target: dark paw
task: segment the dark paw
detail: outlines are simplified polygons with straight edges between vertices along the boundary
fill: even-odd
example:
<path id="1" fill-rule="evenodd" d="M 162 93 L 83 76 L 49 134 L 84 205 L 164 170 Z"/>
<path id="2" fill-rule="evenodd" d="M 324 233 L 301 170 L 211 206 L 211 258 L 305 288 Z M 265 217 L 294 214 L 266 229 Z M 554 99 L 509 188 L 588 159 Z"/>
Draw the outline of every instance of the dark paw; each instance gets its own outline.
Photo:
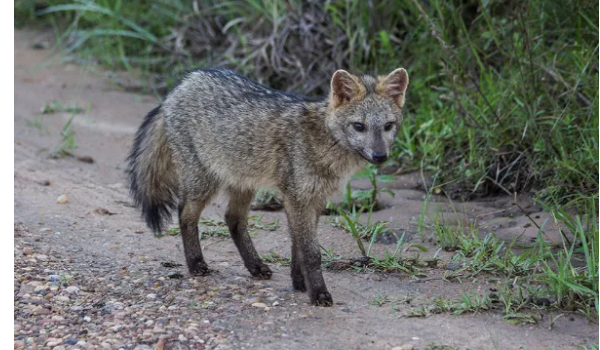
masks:
<path id="1" fill-rule="evenodd" d="M 293 287 L 295 291 L 306 292 L 307 290 L 304 280 L 303 276 L 301 274 L 299 275 L 292 275 L 292 279 Z"/>
<path id="2" fill-rule="evenodd" d="M 204 276 L 210 274 L 210 271 L 206 263 L 202 262 L 195 262 L 195 263 L 188 265 L 188 269 L 191 275 L 198 276 Z"/>
<path id="3" fill-rule="evenodd" d="M 318 292 L 313 294 L 315 295 L 311 295 L 311 301 L 314 305 L 319 306 L 324 306 L 328 307 L 333 305 L 333 301 L 331 296 L 329 292 L 325 291 L 326 292 Z"/>
<path id="4" fill-rule="evenodd" d="M 262 280 L 266 280 L 270 279 L 272 275 L 272 271 L 270 269 L 266 264 L 260 263 L 248 268 L 248 269 L 252 276 Z"/>

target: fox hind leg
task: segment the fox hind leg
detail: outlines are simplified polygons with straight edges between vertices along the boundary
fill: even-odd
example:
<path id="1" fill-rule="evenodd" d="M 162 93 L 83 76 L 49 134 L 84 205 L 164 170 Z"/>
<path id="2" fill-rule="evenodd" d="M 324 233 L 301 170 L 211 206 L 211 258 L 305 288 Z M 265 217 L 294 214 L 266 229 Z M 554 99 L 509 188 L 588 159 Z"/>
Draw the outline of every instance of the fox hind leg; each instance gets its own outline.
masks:
<path id="1" fill-rule="evenodd" d="M 198 228 L 198 222 L 202 212 L 217 192 L 220 186 L 219 182 L 203 167 L 197 163 L 187 163 L 180 172 L 180 179 L 179 196 L 180 200 L 179 211 L 179 217 L 180 229 L 183 242 L 185 257 L 189 272 L 193 275 L 205 275 L 209 273 L 208 267 L 203 257 Z"/>
<path id="2" fill-rule="evenodd" d="M 225 220 L 227 224 L 233 240 L 241 256 L 245 266 L 252 275 L 260 279 L 270 279 L 272 275 L 270 268 L 260 260 L 259 256 L 248 233 L 248 216 L 251 202 L 254 197 L 254 191 L 247 190 L 229 189 L 229 203 L 227 211 L 225 215 Z"/>

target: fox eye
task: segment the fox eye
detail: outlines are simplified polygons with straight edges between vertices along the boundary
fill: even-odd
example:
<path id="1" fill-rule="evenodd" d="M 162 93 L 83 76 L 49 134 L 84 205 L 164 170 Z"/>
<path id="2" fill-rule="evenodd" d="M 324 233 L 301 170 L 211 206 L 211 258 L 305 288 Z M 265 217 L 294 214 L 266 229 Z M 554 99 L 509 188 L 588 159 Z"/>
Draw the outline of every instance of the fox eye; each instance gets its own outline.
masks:
<path id="1" fill-rule="evenodd" d="M 389 122 L 385 124 L 384 129 L 386 131 L 390 131 L 393 127 L 394 124 L 391 122 Z"/>
<path id="2" fill-rule="evenodd" d="M 353 125 L 354 129 L 359 132 L 363 132 L 365 130 L 365 126 L 364 124 L 359 122 L 354 122 Z"/>

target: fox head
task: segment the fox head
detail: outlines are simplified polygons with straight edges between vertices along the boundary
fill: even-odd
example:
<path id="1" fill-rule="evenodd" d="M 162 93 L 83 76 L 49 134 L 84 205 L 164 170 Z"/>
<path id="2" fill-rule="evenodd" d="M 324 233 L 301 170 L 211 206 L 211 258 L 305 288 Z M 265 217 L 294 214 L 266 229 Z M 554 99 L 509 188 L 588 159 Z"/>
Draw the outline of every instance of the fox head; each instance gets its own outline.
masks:
<path id="1" fill-rule="evenodd" d="M 368 75 L 356 76 L 340 69 L 334 73 L 331 82 L 331 90 L 329 98 L 329 105 L 328 126 L 335 139 L 350 150 L 356 152 L 365 159 L 374 164 L 383 163 L 388 157 L 403 116 L 403 108 L 405 100 L 405 94 L 409 81 L 407 71 L 403 68 L 398 68 L 386 76 L 373 77 Z"/>

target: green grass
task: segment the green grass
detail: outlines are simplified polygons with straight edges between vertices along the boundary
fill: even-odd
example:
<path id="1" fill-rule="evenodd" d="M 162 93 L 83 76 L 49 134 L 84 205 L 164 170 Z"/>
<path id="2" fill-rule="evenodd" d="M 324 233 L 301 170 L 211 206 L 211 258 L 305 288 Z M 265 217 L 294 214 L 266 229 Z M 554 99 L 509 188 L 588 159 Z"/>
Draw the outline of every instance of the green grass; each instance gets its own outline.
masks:
<path id="1" fill-rule="evenodd" d="M 55 146 L 52 152 L 51 157 L 55 158 L 68 157 L 73 156 L 73 151 L 78 148 L 75 139 L 76 134 L 72 127 L 72 123 L 76 115 L 72 114 L 63 127 L 60 133 L 62 138 L 60 142 Z"/>
<path id="2" fill-rule="evenodd" d="M 486 312 L 504 308 L 503 313 L 503 319 L 507 322 L 518 324 L 535 324 L 538 320 L 536 316 L 530 312 L 520 312 L 514 311 L 515 307 L 513 300 L 499 299 L 495 296 L 485 294 L 480 296 L 476 292 L 471 291 L 460 294 L 459 300 L 453 300 L 439 299 L 430 304 L 408 309 L 405 317 L 428 317 L 435 314 L 446 313 L 457 316 L 467 313 L 475 313 Z M 524 306 L 531 307 L 534 305 L 527 300 L 517 310 L 522 310 Z"/>
<path id="3" fill-rule="evenodd" d="M 198 221 L 200 237 L 201 239 L 214 236 L 227 237 L 231 235 L 225 221 L 220 218 L 216 219 L 207 217 L 203 217 Z M 279 219 L 272 222 L 263 223 L 263 216 L 255 215 L 248 216 L 248 229 L 251 236 L 258 234 L 255 230 L 274 231 L 279 227 Z M 179 226 L 173 226 L 165 231 L 165 235 L 178 236 L 181 232 Z M 158 235 L 156 236 L 160 237 L 163 235 Z"/>
<path id="4" fill-rule="evenodd" d="M 380 221 L 371 222 L 371 215 L 372 211 L 368 211 L 366 223 L 360 223 L 359 219 L 364 210 L 363 209 L 357 210 L 356 207 L 352 207 L 352 211 L 348 213 L 342 209 L 338 209 L 339 216 L 329 222 L 334 226 L 339 227 L 352 234 L 362 255 L 366 257 L 370 257 L 370 251 L 378 235 L 386 231 L 388 222 Z M 369 245 L 366 249 L 362 240 L 369 240 Z"/>
<path id="5" fill-rule="evenodd" d="M 394 196 L 394 192 L 387 188 L 381 188 L 378 182 L 393 182 L 394 178 L 389 175 L 380 175 L 377 167 L 369 163 L 364 170 L 354 175 L 354 178 L 366 178 L 369 180 L 371 187 L 366 190 L 353 190 L 351 187 L 350 182 L 348 182 L 344 193 L 343 201 L 339 204 L 338 208 L 347 211 L 352 211 L 354 208 L 368 211 L 369 213 L 383 209 L 383 207 L 379 201 L 381 194 L 385 193 L 391 196 Z"/>
<path id="6" fill-rule="evenodd" d="M 498 239 L 494 233 L 482 234 L 475 225 L 461 230 L 452 228 L 437 217 L 432 227 L 439 244 L 446 249 L 450 247 L 454 254 L 448 264 L 453 264 L 459 268 L 445 272 L 444 280 L 459 282 L 482 275 L 494 275 L 511 282 L 516 290 L 509 293 L 504 290 L 499 299 L 509 308 L 504 312 L 517 322 L 531 320 L 530 316 L 524 316 L 518 311 L 524 306 L 532 307 L 532 298 L 536 300 L 545 300 L 545 306 L 557 307 L 563 310 L 579 312 L 591 319 L 598 318 L 598 224 L 594 200 L 590 200 L 587 212 L 593 213 L 584 219 L 580 215 L 569 216 L 563 207 L 553 210 L 552 215 L 558 227 L 562 227 L 562 242 L 558 245 L 546 241 L 542 226 L 532 247 L 517 247 L 517 237 L 511 243 Z"/>
<path id="7" fill-rule="evenodd" d="M 370 306 L 371 305 L 380 307 L 391 302 L 392 301 L 388 296 L 379 294 L 378 296 L 369 301 Z"/>
<path id="8" fill-rule="evenodd" d="M 428 262 L 420 259 L 418 255 L 414 257 L 405 257 L 401 256 L 401 251 L 413 246 L 419 250 L 426 252 L 427 248 L 420 245 L 410 244 L 405 244 L 405 234 L 399 237 L 395 234 L 397 240 L 395 250 L 391 253 L 386 249 L 383 256 L 377 256 L 373 254 L 372 249 L 379 235 L 387 231 L 387 222 L 381 221 L 371 222 L 372 205 L 367 214 L 366 224 L 360 223 L 359 218 L 364 209 L 357 210 L 353 205 L 352 212 L 348 213 L 340 208 L 338 208 L 339 216 L 329 222 L 334 226 L 342 228 L 353 236 L 361 256 L 342 263 L 348 267 L 361 272 L 404 272 L 415 278 L 425 276 L 420 272 L 420 268 L 428 266 Z M 342 260 L 342 256 L 336 256 L 331 249 L 322 248 L 325 254 L 325 265 L 330 266 L 333 262 Z M 369 241 L 366 247 L 363 240 Z"/>
<path id="9" fill-rule="evenodd" d="M 283 209 L 283 201 L 281 197 L 277 191 L 269 189 L 258 189 L 254 200 L 252 204 L 252 210 L 264 210 L 275 211 Z"/>
<path id="10" fill-rule="evenodd" d="M 464 313 L 471 313 L 488 311 L 494 307 L 492 300 L 487 295 L 479 296 L 473 292 L 460 294 L 460 301 L 450 301 L 442 299 L 439 299 L 432 304 L 416 308 L 409 309 L 407 316 L 412 317 L 426 317 L 433 314 L 444 313 L 450 313 L 453 315 L 460 315 Z"/>
<path id="11" fill-rule="evenodd" d="M 64 105 L 57 101 L 51 103 L 47 103 L 41 108 L 40 113 L 43 114 L 52 114 L 61 112 L 62 113 L 67 113 L 75 115 L 81 113 L 86 110 L 82 108 L 74 105 L 73 106 L 69 105 Z"/>
<path id="12" fill-rule="evenodd" d="M 291 260 L 289 257 L 285 257 L 281 256 L 277 253 L 271 250 L 267 254 L 263 255 L 260 256 L 261 260 L 268 263 L 274 263 L 283 266 L 290 266 L 291 262 Z"/>
<path id="13" fill-rule="evenodd" d="M 549 292 L 563 308 L 581 310 L 589 315 L 593 313 L 590 306 L 594 305 L 596 316 L 599 310 L 598 267 L 599 253 L 598 249 L 599 243 L 598 237 L 599 233 L 597 216 L 592 202 L 588 212 L 593 213 L 585 220 L 579 216 L 571 217 L 562 209 L 554 210 L 553 217 L 566 228 L 572 235 L 572 242 L 567 241 L 565 234 L 563 237 L 562 248 L 555 254 L 550 255 L 550 259 L 544 260 L 540 280 L 547 283 Z"/>

